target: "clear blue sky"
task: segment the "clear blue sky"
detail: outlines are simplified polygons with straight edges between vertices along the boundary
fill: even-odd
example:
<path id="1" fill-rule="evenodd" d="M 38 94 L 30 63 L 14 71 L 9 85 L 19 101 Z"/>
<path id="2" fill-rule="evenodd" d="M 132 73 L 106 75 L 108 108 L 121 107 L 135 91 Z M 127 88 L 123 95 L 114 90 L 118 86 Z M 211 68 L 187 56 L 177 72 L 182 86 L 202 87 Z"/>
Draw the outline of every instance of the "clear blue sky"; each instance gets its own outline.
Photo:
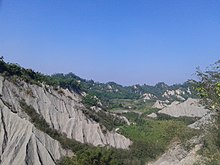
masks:
<path id="1" fill-rule="evenodd" d="M 156 82 L 163 81 L 169 84 L 177 83 L 181 83 L 191 78 L 197 66 L 205 67 L 220 59 L 220 0 L 30 0 L 2 0 L 0 8 L 0 55 L 3 55 L 6 61 L 20 64 L 25 67 L 32 68 L 36 71 L 48 74 L 59 72 L 72 72 L 84 78 L 102 82 L 113 81 L 125 85 L 138 84 L 155 84 Z"/>

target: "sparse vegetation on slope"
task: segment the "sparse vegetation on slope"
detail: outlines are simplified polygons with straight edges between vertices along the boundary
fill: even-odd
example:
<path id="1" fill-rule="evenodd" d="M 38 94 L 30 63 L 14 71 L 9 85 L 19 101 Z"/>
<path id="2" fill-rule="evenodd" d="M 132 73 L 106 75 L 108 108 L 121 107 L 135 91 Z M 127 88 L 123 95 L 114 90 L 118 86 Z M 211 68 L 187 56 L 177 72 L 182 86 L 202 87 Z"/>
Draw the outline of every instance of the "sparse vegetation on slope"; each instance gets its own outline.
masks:
<path id="1" fill-rule="evenodd" d="M 183 122 L 187 125 L 189 125 L 195 122 L 201 118 L 195 117 L 189 117 L 183 116 L 177 117 L 173 117 L 166 114 L 160 113 L 156 113 L 157 115 L 157 119 L 160 120 L 166 120 L 181 121 Z"/>
<path id="2" fill-rule="evenodd" d="M 215 126 L 210 126 L 208 130 L 205 131 L 205 135 L 202 139 L 203 146 L 199 152 L 203 157 L 204 159 L 202 160 L 204 165 L 220 165 L 220 115 L 217 115 L 215 118 Z"/>
<path id="3" fill-rule="evenodd" d="M 92 110 L 84 109 L 86 110 L 82 110 L 85 115 L 89 118 L 90 118 L 99 123 L 101 124 L 99 125 L 106 127 L 104 128 L 103 129 L 104 132 L 105 128 L 107 128 L 107 130 L 111 131 L 115 128 L 126 124 L 125 121 L 117 116 L 112 115 L 114 114 L 109 114 L 109 113 L 102 110 L 101 110 L 97 112 L 95 112 Z"/>
<path id="4" fill-rule="evenodd" d="M 197 132 L 187 127 L 183 122 L 179 121 L 166 120 L 162 121 L 150 120 L 144 121 L 146 120 L 139 119 L 139 122 L 135 125 L 123 127 L 121 130 L 121 133 L 130 138 L 135 143 L 131 146 L 131 150 L 133 157 L 139 160 L 139 162 L 145 162 L 154 159 L 164 152 L 168 147 L 169 145 L 174 139 L 178 141 L 183 142 L 189 139 L 197 134 Z"/>
<path id="5" fill-rule="evenodd" d="M 30 121 L 34 124 L 35 127 L 42 131 L 46 133 L 54 139 L 58 140 L 65 149 L 70 149 L 74 152 L 76 152 L 83 149 L 88 147 L 87 144 L 83 144 L 72 139 L 67 138 L 62 134 L 56 130 L 51 128 L 50 127 L 49 125 L 41 115 L 37 113 L 33 107 L 32 106 L 28 106 L 24 101 L 20 101 L 20 105 L 23 111 L 30 117 Z"/>
<path id="6" fill-rule="evenodd" d="M 26 69 L 22 67 L 17 64 L 7 63 L 2 60 L 4 59 L 1 59 L 0 62 L 0 74 L 7 78 L 9 78 L 13 81 L 16 81 L 17 79 L 21 79 L 26 82 L 34 84 L 41 85 L 41 83 L 45 83 L 54 87 L 59 86 L 63 88 L 68 88 L 71 90 L 79 91 L 79 85 L 75 79 L 70 76 L 66 75 L 60 74 L 60 76 L 50 76 L 42 74 L 43 73 L 36 72 L 31 69 Z"/>
<path id="7" fill-rule="evenodd" d="M 210 69 L 204 72 L 197 70 L 197 75 L 200 79 L 200 80 L 197 84 L 197 89 L 200 94 L 200 95 L 203 100 L 203 104 L 211 109 L 216 112 L 215 122 L 210 128 L 206 130 L 206 134 L 203 138 L 203 147 L 200 151 L 200 154 L 204 157 L 204 161 L 203 164 L 212 165 L 219 165 L 220 163 L 220 61 L 217 61 Z"/>
<path id="8" fill-rule="evenodd" d="M 114 149 L 102 147 L 103 148 L 94 147 L 88 144 L 84 144 L 76 141 L 77 140 L 67 138 L 66 136 L 55 130 L 51 128 L 50 127 L 43 117 L 35 111 L 33 107 L 29 106 L 23 101 L 21 101 L 20 104 L 21 107 L 24 112 L 27 113 L 30 118 L 31 122 L 35 125 L 35 127 L 44 132 L 54 139 L 60 142 L 60 143 L 64 149 L 69 149 L 76 153 L 76 158 L 75 156 L 71 158 L 66 157 L 59 161 L 58 164 L 63 165 L 87 165 L 85 164 L 92 165 L 101 165 L 99 164 L 108 165 L 117 165 L 122 164 L 120 160 L 121 159 L 116 159 L 116 154 L 114 151 Z"/>

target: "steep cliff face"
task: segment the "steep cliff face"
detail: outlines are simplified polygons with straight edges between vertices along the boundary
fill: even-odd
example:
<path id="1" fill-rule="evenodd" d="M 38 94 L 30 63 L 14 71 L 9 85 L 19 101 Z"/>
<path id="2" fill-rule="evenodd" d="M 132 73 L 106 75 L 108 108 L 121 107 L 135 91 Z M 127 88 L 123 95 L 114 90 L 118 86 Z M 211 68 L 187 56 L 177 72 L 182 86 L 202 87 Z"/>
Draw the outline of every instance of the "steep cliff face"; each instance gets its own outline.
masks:
<path id="1" fill-rule="evenodd" d="M 48 164 L 52 165 L 56 163 L 54 162 L 59 159 L 63 156 L 67 154 L 67 153 L 56 140 L 54 140 L 46 134 L 36 129 L 28 120 L 20 118 L 17 114 L 12 112 L 4 103 L 0 99 L 0 164 L 3 165 L 16 165 L 14 164 L 23 165 L 30 164 L 35 165 Z"/>
<path id="2" fill-rule="evenodd" d="M 27 105 L 31 105 L 35 109 L 37 113 L 41 114 L 43 117 L 51 127 L 67 135 L 68 138 L 72 138 L 80 142 L 93 144 L 95 146 L 104 146 L 108 145 L 117 148 L 127 149 L 131 145 L 131 141 L 123 136 L 115 132 L 111 132 L 107 131 L 104 134 L 100 125 L 96 122 L 91 119 L 86 117 L 82 111 L 85 107 L 80 103 L 82 97 L 78 94 L 68 90 L 60 89 L 55 90 L 49 86 L 43 86 L 31 85 L 22 81 L 10 82 L 2 77 L 0 77 L 0 91 L 1 99 L 5 102 L 11 106 L 12 111 L 17 113 L 17 115 L 22 117 L 23 115 L 19 102 L 23 99 Z"/>

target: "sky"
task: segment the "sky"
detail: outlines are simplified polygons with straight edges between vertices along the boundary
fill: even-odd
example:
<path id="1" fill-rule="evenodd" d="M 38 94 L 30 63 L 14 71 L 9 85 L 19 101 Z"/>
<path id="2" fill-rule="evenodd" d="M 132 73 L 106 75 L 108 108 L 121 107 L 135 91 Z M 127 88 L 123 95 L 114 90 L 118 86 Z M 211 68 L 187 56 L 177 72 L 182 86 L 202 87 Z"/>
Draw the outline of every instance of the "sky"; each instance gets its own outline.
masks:
<path id="1" fill-rule="evenodd" d="M 113 81 L 123 85 L 142 84 L 154 84 L 162 81 L 169 84 L 181 83 L 189 79 L 195 78 L 196 67 L 204 68 L 220 59 L 220 0 L 45 0 L 0 0 L 0 56 L 4 56 L 5 61 L 18 64 L 24 67 L 47 74 L 72 72 L 83 78 L 103 82 Z"/>

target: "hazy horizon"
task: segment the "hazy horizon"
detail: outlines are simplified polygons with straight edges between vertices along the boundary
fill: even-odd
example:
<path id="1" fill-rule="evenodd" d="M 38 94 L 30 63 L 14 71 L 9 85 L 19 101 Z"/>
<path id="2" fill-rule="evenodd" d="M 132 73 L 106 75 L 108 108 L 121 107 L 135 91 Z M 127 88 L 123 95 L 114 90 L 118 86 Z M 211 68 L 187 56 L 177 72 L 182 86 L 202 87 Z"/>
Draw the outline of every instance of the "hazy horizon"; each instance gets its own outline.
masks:
<path id="1" fill-rule="evenodd" d="M 23 0 L 22 2 L 14 0 L 8 1 L 2 0 L 0 7 L 0 56 L 4 56 L 6 62 L 17 63 L 22 66 L 28 68 L 47 74 L 58 73 L 67 73 L 71 72 L 85 79 L 101 82 L 107 82 L 112 81 L 123 85 L 146 84 L 153 85 L 159 82 L 164 82 L 168 84 L 176 84 L 181 83 L 193 78 L 197 66 L 204 68 L 219 60 L 220 49 L 219 45 L 220 41 L 220 1 L 216 0 L 187 0 L 183 1 L 165 0 L 135 0 L 109 1 L 97 0 L 91 1 L 87 0 L 79 1 L 74 0 L 56 1 L 31 1 Z"/>
<path id="2" fill-rule="evenodd" d="M 67 74 L 72 73 L 77 76 L 81 78 L 82 79 L 89 81 L 91 80 L 95 82 L 96 83 L 112 83 L 110 82 L 116 83 L 123 86 L 128 86 L 143 85 L 147 85 L 154 86 L 159 83 L 164 83 L 168 85 L 182 84 L 186 82 L 192 80 L 196 80 L 197 78 L 195 74 L 194 78 L 185 80 L 186 81 L 174 83 L 170 83 L 170 84 L 163 81 L 158 81 L 154 83 L 150 84 L 148 83 L 144 83 L 128 84 L 122 84 L 119 82 L 113 80 L 107 81 L 101 81 L 93 79 L 94 78 L 89 79 L 76 74 L 76 73 L 70 71 L 68 72 L 61 72 L 45 73 L 30 67 L 27 67 L 23 66 L 16 62 L 7 61 L 4 56 L 2 56 L 4 61 L 4 62 L 9 63 L 16 64 L 21 67 L 27 69 L 31 69 L 35 72 L 41 73 L 42 74 L 51 76 L 55 74 L 62 74 L 66 75 Z"/>

